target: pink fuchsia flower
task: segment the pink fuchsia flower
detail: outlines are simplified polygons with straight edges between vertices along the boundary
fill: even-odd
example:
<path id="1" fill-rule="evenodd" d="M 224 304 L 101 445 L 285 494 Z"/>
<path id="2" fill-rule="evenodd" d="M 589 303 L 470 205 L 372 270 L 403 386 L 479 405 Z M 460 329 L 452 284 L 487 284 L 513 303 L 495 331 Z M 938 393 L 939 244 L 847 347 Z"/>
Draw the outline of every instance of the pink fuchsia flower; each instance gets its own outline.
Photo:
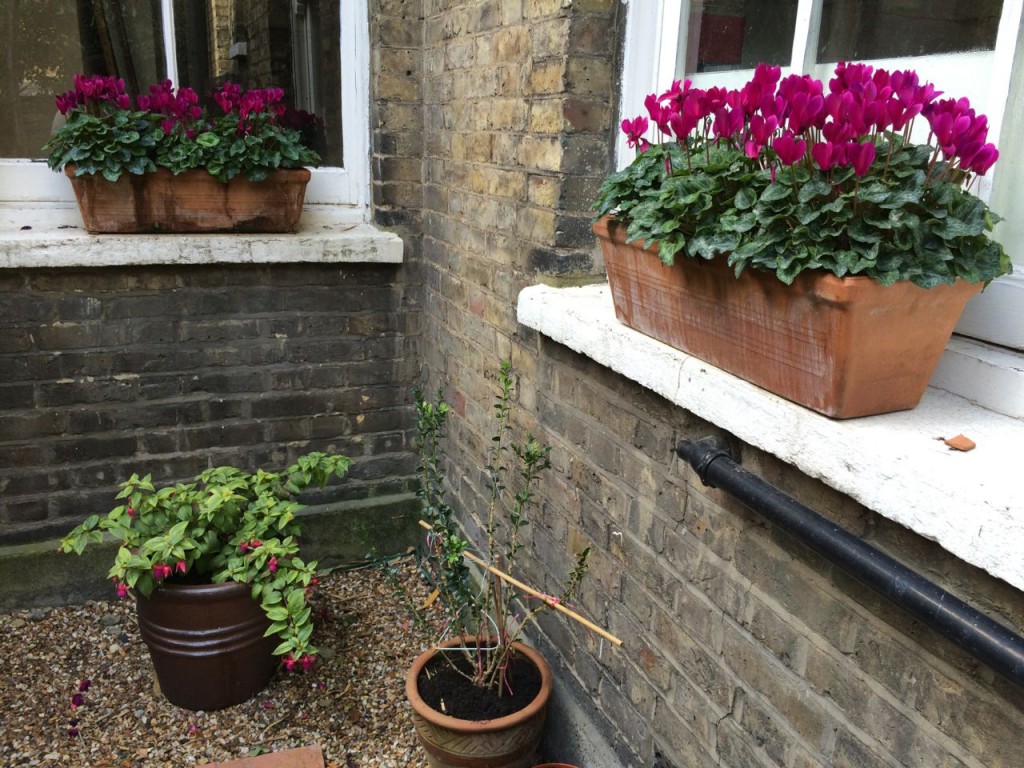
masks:
<path id="1" fill-rule="evenodd" d="M 293 655 L 289 654 L 289 655 L 283 658 L 282 662 L 286 670 L 290 672 L 294 670 L 297 663 Z"/>
<path id="2" fill-rule="evenodd" d="M 176 563 L 174 568 L 177 573 L 181 574 L 185 574 L 187 570 L 187 565 L 185 561 L 181 560 Z"/>
<path id="3" fill-rule="evenodd" d="M 67 736 L 74 738 L 79 736 L 80 732 L 77 726 L 79 721 L 76 719 L 69 719 L 69 726 L 67 729 Z"/>
<path id="4" fill-rule="evenodd" d="M 169 577 L 172 573 L 172 569 L 170 565 L 158 563 L 153 565 L 152 568 L 153 576 L 156 581 L 161 581 Z"/>
<path id="5" fill-rule="evenodd" d="M 87 692 L 91 686 L 91 680 L 87 678 L 80 681 L 78 688 L 79 692 Z"/>
<path id="6" fill-rule="evenodd" d="M 299 661 L 303 672 L 307 672 L 312 669 L 316 662 L 316 658 L 313 656 L 308 654 L 301 657 Z"/>
<path id="7" fill-rule="evenodd" d="M 268 561 L 268 570 L 272 573 L 276 572 L 278 568 L 278 562 L 276 556 L 272 555 Z"/>
<path id="8" fill-rule="evenodd" d="M 123 598 L 127 597 L 129 590 L 128 586 L 124 582 L 118 581 L 116 587 L 117 594 L 119 598 Z"/>
<path id="9" fill-rule="evenodd" d="M 626 135 L 629 148 L 639 148 L 640 152 L 646 150 L 650 145 L 643 135 L 648 131 L 649 123 L 648 119 L 642 116 L 638 116 L 633 120 L 623 120 L 621 126 L 622 130 Z"/>
<path id="10" fill-rule="evenodd" d="M 72 709 L 76 709 L 84 704 L 84 695 L 81 693 L 77 693 L 72 696 L 71 700 L 70 705 Z"/>

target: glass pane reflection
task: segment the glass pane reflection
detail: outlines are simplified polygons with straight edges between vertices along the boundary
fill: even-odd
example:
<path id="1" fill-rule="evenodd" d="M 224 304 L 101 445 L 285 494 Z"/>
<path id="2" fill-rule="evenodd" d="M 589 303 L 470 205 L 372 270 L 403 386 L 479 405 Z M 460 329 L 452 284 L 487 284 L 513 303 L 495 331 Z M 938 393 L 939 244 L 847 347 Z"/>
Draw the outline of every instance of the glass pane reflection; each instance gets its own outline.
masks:
<path id="1" fill-rule="evenodd" d="M 340 0 L 295 0 L 288 2 L 257 0 L 173 0 L 165 3 L 173 7 L 178 85 L 194 87 L 202 100 L 229 79 L 247 87 L 282 87 L 289 110 L 287 118 L 305 134 L 306 142 L 320 153 L 324 165 L 342 165 L 340 61 Z M 0 51 L 4 51 L 0 81 L 0 157 L 39 158 L 58 116 L 53 97 L 70 89 L 74 73 L 123 77 L 127 92 L 136 95 L 167 76 L 161 0 L 0 0 Z"/>
<path id="2" fill-rule="evenodd" d="M 819 62 L 916 56 L 993 49 L 1002 6 L 1001 0 L 863 0 L 824 0 L 817 56 Z"/>
<path id="3" fill-rule="evenodd" d="M 695 0 L 689 4 L 689 15 L 681 19 L 681 43 L 677 71 L 687 74 L 754 68 L 759 62 L 787 66 L 791 57 L 797 5 L 797 0 Z"/>

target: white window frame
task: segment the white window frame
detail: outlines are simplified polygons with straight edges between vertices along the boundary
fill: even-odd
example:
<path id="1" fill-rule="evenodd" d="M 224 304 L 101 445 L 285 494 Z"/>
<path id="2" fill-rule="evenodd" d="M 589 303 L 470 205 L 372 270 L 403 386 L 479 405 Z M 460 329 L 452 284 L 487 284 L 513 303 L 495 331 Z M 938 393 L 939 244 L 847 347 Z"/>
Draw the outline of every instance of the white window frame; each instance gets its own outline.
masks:
<path id="1" fill-rule="evenodd" d="M 998 145 L 1002 156 L 977 190 L 1003 218 L 995 233 L 1014 260 L 1016 274 L 997 279 L 969 303 L 956 332 L 980 340 L 969 354 L 947 355 L 941 367 L 939 385 L 987 407 L 1021 417 L 1016 405 L 1004 409 L 1003 403 L 1020 403 L 1024 389 L 1024 197 L 1019 190 L 1024 174 L 1024 32 L 1021 25 L 1024 0 L 1005 0 L 994 51 L 866 61 L 871 65 L 889 68 L 913 68 L 951 96 L 968 96 L 976 109 L 990 118 L 989 140 Z M 676 60 L 682 19 L 688 17 L 690 0 L 631 0 L 628 9 L 620 120 L 643 114 L 643 98 L 651 92 L 664 92 L 676 78 Z M 822 0 L 799 0 L 791 58 L 783 73 L 806 72 L 827 80 L 834 66 L 814 62 Z M 696 86 L 743 84 L 753 70 L 688 75 Z M 635 155 L 621 134 L 617 146 L 617 166 L 626 166 Z M 978 370 L 998 369 L 996 376 L 982 376 Z M 1010 352 L 988 346 L 1010 347 Z"/>
<path id="2" fill-rule="evenodd" d="M 343 138 L 343 167 L 313 168 L 313 176 L 306 190 L 306 205 L 336 206 L 344 210 L 346 219 L 369 220 L 370 179 L 369 78 L 370 51 L 368 9 L 367 3 L 340 0 L 340 50 L 343 57 L 341 69 L 342 128 Z M 73 202 L 74 198 L 70 183 L 63 175 L 51 172 L 43 160 L 13 159 L 0 159 L 0 205 L 21 206 L 38 204 L 65 204 Z M 171 0 L 162 0 L 166 60 L 170 77 L 175 81 L 176 65 L 173 54 L 173 8 Z"/>

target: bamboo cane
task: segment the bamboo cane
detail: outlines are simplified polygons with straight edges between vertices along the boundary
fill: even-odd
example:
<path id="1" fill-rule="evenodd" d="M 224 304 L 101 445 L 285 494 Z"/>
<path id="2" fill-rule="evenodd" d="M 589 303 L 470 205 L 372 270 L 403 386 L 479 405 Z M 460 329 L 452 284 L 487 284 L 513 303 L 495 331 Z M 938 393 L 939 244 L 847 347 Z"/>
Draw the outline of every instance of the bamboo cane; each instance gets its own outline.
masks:
<path id="1" fill-rule="evenodd" d="M 622 640 L 558 602 L 551 596 L 532 588 L 508 574 L 501 571 L 470 552 L 466 551 L 463 556 L 504 581 L 514 586 L 521 591 L 543 600 L 551 607 L 576 621 L 585 627 L 618 646 L 622 646 Z M 420 519 L 419 525 L 428 531 L 432 530 L 429 524 Z"/>

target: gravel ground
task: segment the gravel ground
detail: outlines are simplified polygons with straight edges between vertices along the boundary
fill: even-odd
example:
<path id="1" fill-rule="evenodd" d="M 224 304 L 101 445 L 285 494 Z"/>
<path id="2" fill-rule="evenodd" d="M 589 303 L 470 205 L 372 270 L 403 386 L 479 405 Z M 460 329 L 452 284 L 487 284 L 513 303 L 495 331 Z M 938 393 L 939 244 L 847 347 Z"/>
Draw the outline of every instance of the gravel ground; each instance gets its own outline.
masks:
<path id="1" fill-rule="evenodd" d="M 322 656 L 316 668 L 305 674 L 277 672 L 269 687 L 247 703 L 216 712 L 193 712 L 173 706 L 155 692 L 149 655 L 139 636 L 132 603 L 127 600 L 0 614 L 0 767 L 59 766 L 118 768 L 178 768 L 314 744 L 322 746 L 328 768 L 363 766 L 426 768 L 425 757 L 416 743 L 404 695 L 404 675 L 411 661 L 430 642 L 409 620 L 409 613 L 381 568 L 366 568 L 323 575 L 314 606 L 321 615 L 314 638 Z M 413 600 L 426 595 L 410 559 L 394 563 Z"/>

